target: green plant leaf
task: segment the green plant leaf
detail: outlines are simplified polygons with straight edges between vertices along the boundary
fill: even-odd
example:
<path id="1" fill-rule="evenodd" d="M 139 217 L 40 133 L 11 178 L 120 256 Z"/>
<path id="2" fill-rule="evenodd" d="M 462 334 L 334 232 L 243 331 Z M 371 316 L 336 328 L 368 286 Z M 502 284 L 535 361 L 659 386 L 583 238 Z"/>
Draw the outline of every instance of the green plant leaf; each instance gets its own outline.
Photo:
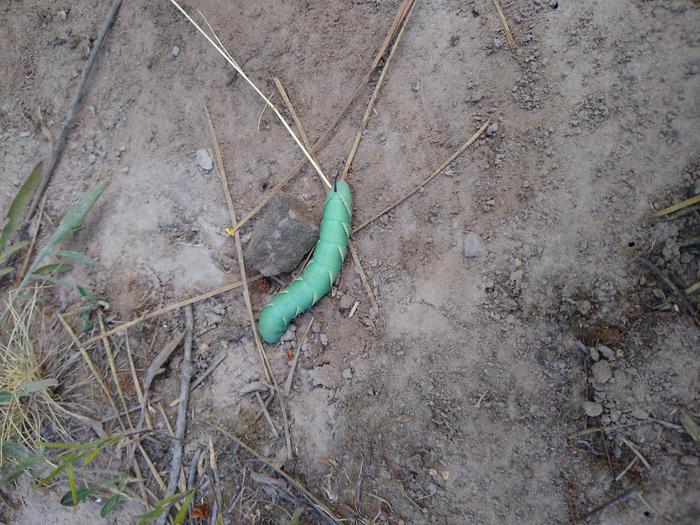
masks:
<path id="1" fill-rule="evenodd" d="M 25 460 L 21 461 L 18 463 L 4 475 L 0 479 L 0 486 L 12 481 L 31 469 L 36 464 L 44 462 L 46 460 L 40 456 L 35 456 Z"/>
<path id="2" fill-rule="evenodd" d="M 14 268 L 12 267 L 3 267 L 1 268 L 0 269 L 0 277 L 2 277 L 14 271 Z"/>
<path id="3" fill-rule="evenodd" d="M 89 453 L 83 461 L 83 466 L 87 465 L 95 459 L 101 450 L 102 449 L 98 448 Z"/>
<path id="4" fill-rule="evenodd" d="M 96 492 L 96 489 L 89 488 L 84 486 L 82 486 L 76 489 L 74 494 L 72 490 L 65 493 L 60 500 L 60 504 L 63 506 L 73 506 L 74 508 L 80 503 L 84 502 L 88 496 Z"/>
<path id="5" fill-rule="evenodd" d="M 72 463 L 67 468 L 68 472 L 67 472 L 70 489 L 71 496 L 74 510 L 77 508 L 78 500 L 77 487 L 76 487 L 74 467 Z"/>
<path id="6" fill-rule="evenodd" d="M 185 498 L 180 509 L 177 514 L 175 518 L 175 525 L 182 525 L 185 519 L 190 505 L 194 497 L 195 493 L 194 491 L 190 491 Z"/>
<path id="7" fill-rule="evenodd" d="M 58 381 L 54 378 L 48 378 L 43 380 L 37 381 L 28 381 L 21 384 L 22 393 L 27 394 L 38 392 L 58 385 Z"/>
<path id="8" fill-rule="evenodd" d="M 96 261 L 86 255 L 79 252 L 65 250 L 57 251 L 55 255 L 62 257 L 69 258 L 81 263 L 88 265 L 95 265 Z"/>
<path id="9" fill-rule="evenodd" d="M 47 242 L 47 247 L 53 248 L 74 231 L 81 227 L 87 215 L 92 209 L 99 198 L 107 186 L 107 181 L 102 181 L 97 184 L 86 192 L 77 203 L 69 209 L 60 222 L 57 228 Z"/>
<path id="10" fill-rule="evenodd" d="M 28 207 L 33 197 L 40 182 L 42 173 L 42 164 L 40 161 L 34 168 L 19 190 L 12 202 L 8 210 L 5 223 L 0 236 L 0 252 L 3 249 L 5 244 L 12 234 L 20 227 L 22 218 Z"/>
<path id="11" fill-rule="evenodd" d="M 166 508 L 161 507 L 157 507 L 152 510 L 144 514 L 138 516 L 138 525 L 145 525 L 151 522 L 156 518 L 163 514 Z"/>
<path id="12" fill-rule="evenodd" d="M 117 506 L 120 500 L 120 496 L 118 494 L 114 494 L 108 498 L 103 505 L 100 510 L 100 516 L 105 519 Z"/>
<path id="13" fill-rule="evenodd" d="M 289 525 L 299 525 L 299 523 L 300 517 L 302 513 L 302 509 L 296 509 L 293 514 L 289 523 Z"/>
<path id="14" fill-rule="evenodd" d="M 34 455 L 28 448 L 21 444 L 10 440 L 0 441 L 0 454 L 11 458 L 16 461 L 28 460 L 30 458 L 34 456 Z"/>
<path id="15" fill-rule="evenodd" d="M 43 275 L 48 274 L 63 273 L 69 271 L 73 269 L 73 265 L 69 263 L 51 263 L 36 269 L 32 271 L 32 275 Z"/>
<path id="16" fill-rule="evenodd" d="M 0 404 L 9 404 L 15 396 L 10 392 L 4 391 L 0 391 Z"/>
<path id="17" fill-rule="evenodd" d="M 26 241 L 21 241 L 14 244 L 8 248 L 4 251 L 0 253 L 0 262 L 5 260 L 18 251 L 27 246 L 28 242 Z"/>

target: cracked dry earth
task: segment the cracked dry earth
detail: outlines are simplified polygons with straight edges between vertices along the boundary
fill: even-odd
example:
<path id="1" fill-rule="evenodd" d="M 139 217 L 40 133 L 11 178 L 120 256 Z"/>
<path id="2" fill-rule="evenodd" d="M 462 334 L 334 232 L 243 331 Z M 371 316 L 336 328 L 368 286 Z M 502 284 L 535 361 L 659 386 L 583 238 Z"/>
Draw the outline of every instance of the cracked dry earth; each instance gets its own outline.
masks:
<path id="1" fill-rule="evenodd" d="M 700 192 L 700 6 L 691 0 L 500 0 L 518 49 L 510 51 L 492 0 L 417 0 L 349 174 L 357 225 L 422 180 L 485 122 L 488 130 L 440 176 L 403 204 L 353 237 L 381 310 L 373 312 L 356 268 L 347 261 L 337 291 L 301 317 L 283 344 L 265 347 L 273 369 L 282 383 L 290 367 L 286 352 L 301 352 L 288 404 L 293 457 L 283 467 L 343 518 L 360 523 L 427 524 L 506 523 L 695 523 L 700 515 L 700 449 L 679 423 L 680 413 L 700 411 L 698 320 L 678 306 L 678 298 L 639 262 L 647 259 L 686 288 L 700 279 L 698 252 L 681 246 L 700 229 L 697 212 L 672 220 L 653 219 L 653 212 Z M 195 151 L 210 146 L 202 103 L 207 102 L 217 130 L 239 216 L 249 211 L 301 156 L 276 119 L 212 50 L 166 2 L 125 1 L 97 62 L 47 201 L 47 216 L 55 219 L 96 179 L 111 183 L 85 228 L 72 239 L 70 249 L 84 250 L 100 264 L 67 274 L 67 283 L 87 283 L 111 304 L 111 322 L 129 320 L 140 313 L 239 279 L 225 202 L 216 173 L 199 168 Z M 188 3 L 205 13 L 227 47 L 266 94 L 274 93 L 273 74 L 282 78 L 310 137 L 317 138 L 363 76 L 399 6 L 397 0 L 364 2 L 231 2 L 205 0 Z M 19 181 L 46 147 L 33 122 L 38 109 L 53 132 L 59 128 L 90 41 L 99 27 L 107 1 L 8 1 L 1 6 L 0 209 L 6 209 Z M 217 445 L 223 486 L 229 499 L 237 492 L 241 466 L 234 447 L 201 420 L 227 427 L 268 457 L 285 459 L 285 439 L 273 437 L 254 400 L 240 398 L 241 387 L 263 379 L 241 292 L 236 290 L 195 305 L 195 377 L 221 362 L 194 392 L 185 461 L 211 437 Z M 22 504 L 3 511 L 15 523 L 96 523 L 98 506 L 83 505 L 77 514 L 59 508 L 54 498 L 24 488 Z M 342 168 L 371 89 L 366 89 L 317 157 L 327 174 Z M 131 337 L 142 369 L 183 324 L 176 312 L 152 322 Z M 286 187 L 319 220 L 324 193 L 308 168 Z M 264 505 L 257 515 L 231 517 L 232 523 L 288 523 L 289 516 Z M 168 404 L 177 397 L 177 360 L 156 389 Z M 274 291 L 252 284 L 253 309 L 258 312 Z M 54 297 L 56 309 L 76 299 L 69 290 Z M 270 404 L 271 417 L 281 429 L 279 405 Z M 629 491 L 629 495 L 590 515 L 590 511 Z M 301 523 L 322 522 L 307 509 Z M 253 223 L 241 231 L 245 249 Z M 303 345 L 301 333 L 315 319 Z M 159 453 L 167 465 L 167 442 Z M 116 521 L 131 522 L 126 511 Z"/>

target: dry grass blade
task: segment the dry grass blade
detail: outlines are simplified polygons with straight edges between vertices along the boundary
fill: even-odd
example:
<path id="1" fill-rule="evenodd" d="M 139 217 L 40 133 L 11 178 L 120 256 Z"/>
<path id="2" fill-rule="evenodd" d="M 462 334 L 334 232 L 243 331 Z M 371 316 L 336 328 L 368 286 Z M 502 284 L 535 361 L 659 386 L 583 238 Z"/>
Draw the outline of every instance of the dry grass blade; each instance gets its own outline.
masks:
<path id="1" fill-rule="evenodd" d="M 303 494 L 312 505 L 319 515 L 326 521 L 335 525 L 339 525 L 340 521 L 326 505 L 294 478 L 273 464 L 273 462 L 261 455 L 240 439 L 223 428 L 208 421 L 202 420 L 223 434 L 264 464 L 273 471 L 282 477 Z"/>
<path id="2" fill-rule="evenodd" d="M 700 194 L 670 206 L 659 211 L 654 214 L 655 217 L 661 217 L 674 213 L 683 209 L 690 206 L 700 203 Z"/>
<path id="3" fill-rule="evenodd" d="M 433 179 L 441 173 L 453 162 L 472 144 L 478 139 L 488 126 L 490 122 L 486 122 L 481 126 L 477 132 L 473 135 L 432 173 L 432 174 L 405 195 L 394 202 L 372 217 L 353 229 L 353 233 L 356 233 L 364 228 L 412 196 Z"/>
<path id="4" fill-rule="evenodd" d="M 377 99 L 380 90 L 382 86 L 392 60 L 401 40 L 411 14 L 416 3 L 410 2 L 410 6 L 405 14 L 399 23 L 400 29 L 392 46 L 379 78 L 370 98 L 362 120 L 361 129 L 357 132 L 341 174 L 341 179 L 345 179 L 347 176 L 362 138 Z"/>
<path id="5" fill-rule="evenodd" d="M 310 154 L 315 154 L 327 141 L 365 86 L 369 81 L 385 53 L 395 33 L 398 26 L 412 4 L 415 0 L 404 0 L 398 10 L 386 35 L 383 43 L 374 58 L 368 70 L 362 78 L 346 103 L 312 146 L 308 149 Z M 263 199 L 233 227 L 234 231 L 239 229 L 253 217 L 291 180 L 303 170 L 307 163 L 306 159 L 302 159 L 293 168 L 287 176 L 271 189 Z"/>
<path id="6" fill-rule="evenodd" d="M 243 281 L 236 281 L 236 282 L 221 286 L 210 291 L 172 304 L 139 317 L 109 330 L 103 336 L 110 336 L 126 330 L 147 320 L 155 318 L 165 314 L 179 309 L 185 306 L 202 301 L 243 286 Z M 87 340 L 83 345 L 87 346 L 102 339 L 103 335 L 98 335 Z M 246 283 L 251 283 L 263 278 L 262 274 L 247 278 Z"/>
<path id="7" fill-rule="evenodd" d="M 309 331 L 314 321 L 314 317 L 312 317 L 300 340 L 296 353 L 295 353 L 293 361 L 284 386 L 284 391 L 285 395 L 289 396 L 291 389 L 294 375 L 295 371 L 298 361 L 300 355 L 307 337 Z"/>
<path id="8" fill-rule="evenodd" d="M 626 444 L 630 449 L 648 469 L 651 469 L 651 466 L 641 453 L 633 443 L 623 436 L 620 436 L 620 438 L 624 444 Z"/>
<path id="9" fill-rule="evenodd" d="M 288 458 L 291 458 L 291 438 L 289 430 L 289 424 L 284 400 L 280 394 L 279 388 L 276 380 L 271 368 L 258 333 L 249 293 L 246 281 L 246 273 L 244 260 L 239 231 L 237 229 L 234 233 L 238 258 L 239 268 L 243 284 L 244 297 L 249 318 L 254 337 L 268 383 L 272 384 L 278 397 L 283 418 L 285 438 Z M 206 106 L 205 111 L 207 118 L 208 125 L 214 147 L 217 170 L 220 176 L 226 198 L 232 224 L 236 224 L 236 216 L 234 207 L 223 162 L 223 158 L 213 124 Z"/>
<path id="10" fill-rule="evenodd" d="M 511 50 L 515 50 L 517 46 L 514 40 L 508 23 L 500 4 L 499 0 L 492 0 L 499 16 L 509 46 Z"/>
<path id="11" fill-rule="evenodd" d="M 169 0 L 182 14 L 206 39 L 209 43 L 234 69 L 253 89 L 256 93 L 270 108 L 302 151 L 327 186 L 330 187 L 330 183 L 314 160 L 279 111 L 246 74 L 225 48 L 210 37 L 192 17 L 174 0 Z M 216 34 L 212 31 L 215 39 L 220 42 Z"/>
<path id="12" fill-rule="evenodd" d="M 700 290 L 700 281 L 699 281 L 684 290 L 685 294 L 689 295 L 699 290 Z"/>
<path id="13" fill-rule="evenodd" d="M 101 312 L 98 309 L 97 314 L 99 327 L 102 338 L 103 346 L 108 358 L 108 362 L 112 376 L 113 381 L 117 390 L 122 405 L 122 409 L 126 412 L 125 416 L 128 423 L 129 429 L 133 431 L 133 425 L 128 411 L 128 407 L 120 383 L 115 360 L 108 337 L 104 336 L 105 331 L 103 319 Z"/>
<path id="14" fill-rule="evenodd" d="M 86 364 L 101 388 L 105 396 L 108 400 L 113 409 L 119 424 L 123 432 L 126 432 L 126 428 L 120 416 L 119 418 L 120 413 L 110 391 L 101 375 L 96 369 L 92 360 L 77 336 L 73 330 L 60 313 L 59 312 L 58 317 L 64 328 L 76 346 Z M 101 338 L 105 336 L 104 334 L 98 336 Z"/>
<path id="15" fill-rule="evenodd" d="M 379 314 L 379 308 L 374 294 L 360 260 L 357 251 L 354 246 L 353 242 L 349 238 L 348 242 L 348 246 L 353 259 L 353 263 L 360 273 L 361 280 L 366 290 L 368 296 L 376 313 Z M 294 107 L 285 90 L 283 85 L 279 79 L 276 79 L 276 84 L 290 112 L 293 116 L 295 124 L 307 141 L 308 139 L 307 135 Z"/>

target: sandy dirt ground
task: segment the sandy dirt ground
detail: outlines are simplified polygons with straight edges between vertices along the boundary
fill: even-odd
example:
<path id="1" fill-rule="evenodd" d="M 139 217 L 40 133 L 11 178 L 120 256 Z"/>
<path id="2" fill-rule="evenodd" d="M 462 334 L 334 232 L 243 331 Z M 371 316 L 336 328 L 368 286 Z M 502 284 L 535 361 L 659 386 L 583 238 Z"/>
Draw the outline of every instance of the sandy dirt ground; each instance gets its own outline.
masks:
<path id="1" fill-rule="evenodd" d="M 264 379 L 240 288 L 194 305 L 195 378 L 216 367 L 192 393 L 184 462 L 185 467 L 215 444 L 226 523 L 289 523 L 294 508 L 303 508 L 300 523 L 325 523 L 282 479 L 248 456 L 209 423 L 223 427 L 275 461 L 348 523 L 429 524 L 524 523 L 691 524 L 700 516 L 700 449 L 678 422 L 681 412 L 700 412 L 700 330 L 675 293 L 644 265 L 647 260 L 683 289 L 700 280 L 698 245 L 686 244 L 700 232 L 698 211 L 663 220 L 653 218 L 654 211 L 700 193 L 700 5 L 689 0 L 500 0 L 518 48 L 510 50 L 492 0 L 417 0 L 384 82 L 348 178 L 355 201 L 354 223 L 358 225 L 422 180 L 487 121 L 488 129 L 446 171 L 406 202 L 352 237 L 380 308 L 373 311 L 356 267 L 347 260 L 336 292 L 296 320 L 296 330 L 281 344 L 264 347 L 278 382 L 283 384 L 291 365 L 288 356 L 301 351 L 287 405 L 292 451 L 288 460 L 279 403 L 268 405 L 280 437 L 274 437 L 255 400 L 239 396 L 244 385 Z M 64 310 L 79 299 L 73 284 L 84 284 L 109 303 L 108 326 L 239 279 L 235 245 L 224 229 L 231 224 L 218 176 L 197 166 L 196 150 L 211 147 L 204 107 L 206 102 L 218 134 L 238 215 L 246 214 L 302 157 L 296 145 L 248 86 L 166 1 L 126 0 L 100 53 L 48 194 L 44 219 L 45 231 L 98 179 L 110 185 L 86 224 L 66 245 L 99 261 L 96 266 L 72 270 L 46 299 L 50 311 Z M 271 76 L 281 77 L 312 141 L 320 135 L 364 76 L 401 2 L 397 1 L 201 1 L 187 3 L 205 14 L 226 46 L 260 87 L 283 107 Z M 8 0 L 0 6 L 0 207 L 3 213 L 29 169 L 48 150 L 40 122 L 57 135 L 91 43 L 109 6 L 106 0 Z M 98 505 L 86 502 L 77 515 L 57 505 L 61 492 L 38 492 L 24 485 L 9 491 L 0 506 L 0 521 L 21 524 L 99 523 Z M 182 313 L 172 312 L 128 333 L 138 369 L 144 371 L 160 349 L 184 327 Z M 376 73 L 317 157 L 327 174 L 341 170 L 375 82 Z M 313 171 L 307 168 L 284 188 L 320 220 L 324 193 Z M 181 351 L 176 351 L 165 375 L 153 384 L 158 403 L 174 422 Z M 170 441 L 163 432 L 144 442 L 163 474 L 168 475 Z M 113 414 L 97 388 L 87 391 L 83 406 L 101 420 Z M 255 315 L 277 289 L 250 284 Z M 211 507 L 215 500 L 213 481 L 201 490 L 196 501 Z M 258 215 L 240 231 L 244 249 Z M 154 407 L 154 425 L 166 428 L 161 412 Z M 131 523 L 126 509 L 109 522 Z M 144 465 L 148 487 L 161 491 Z M 129 375 L 126 357 L 118 355 L 120 370 Z M 139 404 L 133 390 L 127 389 L 129 406 Z M 591 511 L 621 495 L 625 497 L 588 516 Z M 351 318 L 347 306 L 360 302 Z M 698 309 L 698 294 L 688 299 Z"/>

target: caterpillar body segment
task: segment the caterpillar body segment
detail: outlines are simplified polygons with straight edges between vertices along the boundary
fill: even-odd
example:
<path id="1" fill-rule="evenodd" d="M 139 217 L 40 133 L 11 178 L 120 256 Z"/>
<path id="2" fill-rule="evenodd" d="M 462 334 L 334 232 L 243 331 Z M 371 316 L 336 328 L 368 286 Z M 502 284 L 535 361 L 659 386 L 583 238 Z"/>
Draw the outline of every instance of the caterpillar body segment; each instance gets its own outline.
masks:
<path id="1" fill-rule="evenodd" d="M 343 180 L 338 180 L 328 194 L 324 208 L 323 219 L 321 223 L 319 237 L 311 259 L 302 274 L 284 290 L 276 294 L 270 302 L 261 310 L 258 323 L 258 331 L 263 340 L 269 343 L 276 343 L 285 332 L 289 324 L 294 318 L 307 310 L 327 293 L 339 275 L 344 260 L 347 254 L 352 212 L 352 195 L 348 184 Z"/>

